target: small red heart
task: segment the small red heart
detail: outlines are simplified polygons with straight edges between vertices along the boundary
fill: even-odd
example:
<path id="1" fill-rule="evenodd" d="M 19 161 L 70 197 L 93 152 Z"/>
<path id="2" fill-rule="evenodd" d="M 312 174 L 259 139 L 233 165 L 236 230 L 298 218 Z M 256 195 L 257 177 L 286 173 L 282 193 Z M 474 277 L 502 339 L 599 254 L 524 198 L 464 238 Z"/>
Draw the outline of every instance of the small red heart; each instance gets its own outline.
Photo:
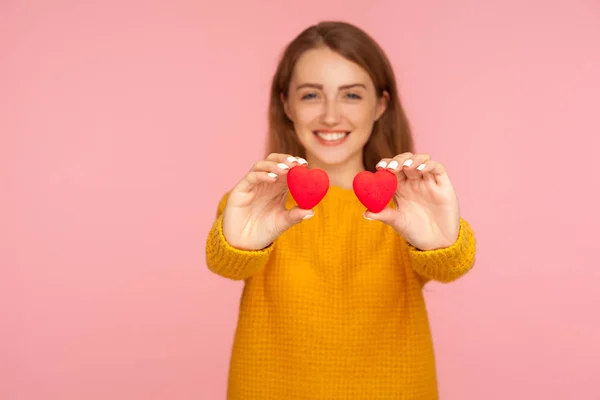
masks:
<path id="1" fill-rule="evenodd" d="M 374 213 L 378 213 L 384 209 L 393 197 L 397 187 L 397 178 L 391 171 L 381 169 L 374 173 L 367 171 L 363 171 L 357 174 L 353 181 L 353 187 L 355 194 L 361 203 L 370 211 Z"/>
<path id="2" fill-rule="evenodd" d="M 330 182 L 327 173 L 321 169 L 311 169 L 301 166 L 294 166 L 288 171 L 287 178 L 288 187 L 292 196 L 300 208 L 308 210 L 316 206 L 324 197 L 328 191 Z"/>

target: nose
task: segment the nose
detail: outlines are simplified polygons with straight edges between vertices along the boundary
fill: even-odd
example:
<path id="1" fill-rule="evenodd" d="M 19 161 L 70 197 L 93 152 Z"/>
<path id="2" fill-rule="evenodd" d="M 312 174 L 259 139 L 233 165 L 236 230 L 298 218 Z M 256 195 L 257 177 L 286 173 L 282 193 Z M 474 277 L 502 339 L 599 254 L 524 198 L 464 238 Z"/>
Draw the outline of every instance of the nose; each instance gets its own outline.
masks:
<path id="1" fill-rule="evenodd" d="M 324 104 L 322 119 L 325 124 L 330 125 L 337 125 L 340 121 L 340 114 L 338 108 L 338 106 L 335 101 L 325 101 Z"/>

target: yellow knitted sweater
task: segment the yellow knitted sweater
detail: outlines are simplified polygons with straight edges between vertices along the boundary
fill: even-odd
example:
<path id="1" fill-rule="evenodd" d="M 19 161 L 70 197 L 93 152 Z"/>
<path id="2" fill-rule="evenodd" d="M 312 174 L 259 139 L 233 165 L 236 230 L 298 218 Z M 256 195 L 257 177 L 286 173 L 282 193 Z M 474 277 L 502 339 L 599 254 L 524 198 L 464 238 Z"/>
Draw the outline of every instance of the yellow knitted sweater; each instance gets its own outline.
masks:
<path id="1" fill-rule="evenodd" d="M 420 251 L 412 247 L 390 227 L 380 222 L 365 220 L 362 216 L 364 209 L 351 190 L 332 186 L 323 201 L 314 209 L 315 215 L 288 230 L 267 248 L 259 251 L 240 251 L 228 245 L 222 233 L 222 211 L 226 203 L 227 195 L 220 202 L 216 219 L 207 239 L 206 255 L 208 268 L 219 276 L 235 280 L 245 280 L 229 371 L 228 400 L 350 399 L 355 400 L 433 400 L 438 398 L 434 354 L 422 288 L 428 280 L 450 282 L 464 275 L 474 265 L 475 239 L 469 224 L 461 219 L 460 237 L 452 247 L 430 251 Z M 288 195 L 288 208 L 296 204 Z"/>

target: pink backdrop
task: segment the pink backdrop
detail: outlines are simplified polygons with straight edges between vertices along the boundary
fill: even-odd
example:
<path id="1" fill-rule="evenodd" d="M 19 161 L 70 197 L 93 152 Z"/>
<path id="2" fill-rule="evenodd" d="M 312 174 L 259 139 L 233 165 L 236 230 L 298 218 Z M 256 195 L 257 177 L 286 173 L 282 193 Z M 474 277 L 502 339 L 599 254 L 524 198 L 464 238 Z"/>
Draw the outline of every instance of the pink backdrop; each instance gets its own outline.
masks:
<path id="1" fill-rule="evenodd" d="M 30 1 L 4 0 L 0 6 L 0 227 L 0 399 L 42 400 L 224 399 L 228 361 L 241 286 L 209 274 L 204 263 L 204 241 L 220 197 L 262 154 L 269 80 L 282 45 L 308 24 L 328 18 L 349 20 L 369 30 L 386 48 L 396 68 L 403 96 L 416 133 L 418 148 L 446 164 L 458 190 L 463 213 L 478 233 L 479 252 L 476 270 L 454 285 L 429 285 L 427 292 L 439 368 L 442 399 L 600 399 L 600 310 L 598 243 L 598 179 L 600 64 L 600 3 L 596 1 L 479 1 L 475 0 L 403 2 L 373 0 L 364 2 L 306 0 L 301 2 L 257 1 Z"/>

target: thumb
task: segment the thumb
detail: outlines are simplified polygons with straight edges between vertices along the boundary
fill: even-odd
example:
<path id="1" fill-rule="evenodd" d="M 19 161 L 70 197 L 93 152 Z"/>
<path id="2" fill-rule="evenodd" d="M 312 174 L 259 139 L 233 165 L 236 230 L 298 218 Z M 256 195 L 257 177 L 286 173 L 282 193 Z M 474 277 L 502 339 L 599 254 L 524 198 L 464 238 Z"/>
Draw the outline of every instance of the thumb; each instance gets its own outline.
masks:
<path id="1" fill-rule="evenodd" d="M 281 214 L 281 218 L 279 220 L 278 228 L 281 233 L 288 229 L 306 219 L 311 218 L 314 214 L 314 210 L 308 210 L 302 209 L 297 206 L 295 206 L 287 210 L 286 210 Z"/>
<path id="2" fill-rule="evenodd" d="M 305 219 L 311 218 L 314 214 L 314 211 L 311 209 L 308 210 L 299 208 L 297 205 L 287 211 L 287 218 L 290 222 L 290 226 L 294 224 L 298 223 Z"/>
<path id="3" fill-rule="evenodd" d="M 380 221 L 387 224 L 391 225 L 396 218 L 396 211 L 390 207 L 386 207 L 378 213 L 375 213 L 368 210 L 364 212 L 363 217 L 368 220 L 373 220 Z"/>

